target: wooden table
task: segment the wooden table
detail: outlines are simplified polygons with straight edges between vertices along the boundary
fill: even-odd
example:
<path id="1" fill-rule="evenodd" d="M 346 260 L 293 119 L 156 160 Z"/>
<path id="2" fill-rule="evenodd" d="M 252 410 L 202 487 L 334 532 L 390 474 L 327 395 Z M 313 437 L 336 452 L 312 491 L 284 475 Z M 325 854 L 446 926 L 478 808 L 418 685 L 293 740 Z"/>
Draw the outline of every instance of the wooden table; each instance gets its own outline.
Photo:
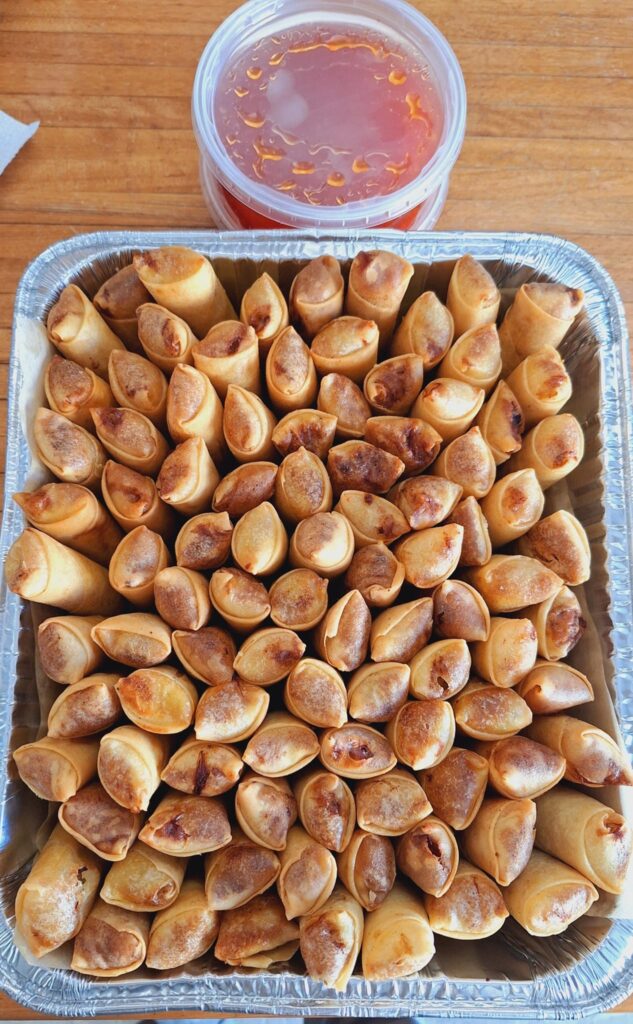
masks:
<path id="1" fill-rule="evenodd" d="M 4 406 L 14 289 L 27 262 L 55 240 L 99 228 L 205 228 L 211 224 L 198 184 L 197 152 L 190 124 L 190 95 L 195 68 L 202 47 L 221 19 L 237 5 L 231 0 L 145 0 L 39 0 L 35 3 L 4 0 L 0 52 L 0 109 L 26 122 L 40 120 L 41 128 L 0 178 L 0 396 Z M 469 100 L 467 137 L 452 179 L 448 202 L 437 227 L 445 229 L 535 230 L 563 235 L 591 251 L 614 276 L 631 317 L 633 299 L 633 1 L 543 0 L 522 7 L 513 0 L 416 0 L 452 43 L 464 70 Z M 0 1018 L 29 1018 L 31 1014 L 0 996 Z M 5 409 L 0 410 L 0 447 L 4 456 Z M 633 999 L 621 1008 L 633 1010 Z"/>

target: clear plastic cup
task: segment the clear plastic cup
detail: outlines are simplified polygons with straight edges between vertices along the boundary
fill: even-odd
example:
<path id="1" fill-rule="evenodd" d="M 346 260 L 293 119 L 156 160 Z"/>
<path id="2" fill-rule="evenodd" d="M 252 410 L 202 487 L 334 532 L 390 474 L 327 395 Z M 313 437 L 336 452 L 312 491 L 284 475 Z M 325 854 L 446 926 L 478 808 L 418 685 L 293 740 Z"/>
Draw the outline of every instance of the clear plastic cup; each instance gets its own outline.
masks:
<path id="1" fill-rule="evenodd" d="M 203 51 L 195 77 L 192 101 L 193 124 L 200 151 L 201 184 L 210 211 L 217 226 L 232 228 L 362 228 L 379 227 L 431 229 L 439 217 L 448 191 L 449 175 L 463 143 L 466 115 L 466 91 L 459 63 L 445 38 L 431 22 L 403 0 L 248 0 L 220 25 Z M 437 149 L 414 180 L 387 195 L 378 195 L 339 205 L 309 205 L 246 175 L 228 154 L 216 130 L 213 114 L 216 85 L 237 55 L 264 37 L 314 23 L 381 34 L 423 60 L 441 98 L 443 121 Z"/>

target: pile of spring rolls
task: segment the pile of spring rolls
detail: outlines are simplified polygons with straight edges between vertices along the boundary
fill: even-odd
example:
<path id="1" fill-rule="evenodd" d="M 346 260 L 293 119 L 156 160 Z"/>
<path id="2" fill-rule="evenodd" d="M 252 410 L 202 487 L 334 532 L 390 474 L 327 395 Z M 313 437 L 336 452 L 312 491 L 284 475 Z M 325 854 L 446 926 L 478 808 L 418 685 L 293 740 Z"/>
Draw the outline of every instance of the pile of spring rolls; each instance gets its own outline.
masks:
<path id="1" fill-rule="evenodd" d="M 583 306 L 582 292 L 555 283 L 522 284 L 497 330 L 500 293 L 488 271 L 468 254 L 456 261 L 444 303 L 431 290 L 417 296 L 399 318 L 414 267 L 393 252 L 359 252 L 344 279 L 336 259 L 322 255 L 299 270 L 287 297 L 266 273 L 241 298 L 239 320 L 208 258 L 183 247 L 168 247 L 141 254 L 102 285 L 92 301 L 74 283 L 66 286 L 48 315 L 48 335 L 57 350 L 44 373 L 48 407 L 38 410 L 32 429 L 39 457 L 56 481 L 14 496 L 29 524 L 10 550 L 4 571 L 11 591 L 54 608 L 38 631 L 39 658 L 47 676 L 62 687 L 48 715 L 48 735 L 15 750 L 15 764 L 24 783 L 43 800 L 58 803 L 58 821 L 16 897 L 17 928 L 36 958 L 73 939 L 72 968 L 83 974 L 110 978 L 139 968 L 174 969 L 210 952 L 225 965 L 266 969 L 300 956 L 311 979 L 344 991 L 359 957 L 367 980 L 395 979 L 419 971 L 434 957 L 434 934 L 469 941 L 494 935 L 509 916 L 536 937 L 561 933 L 604 892 L 622 893 L 632 848 L 632 827 L 600 799 L 600 787 L 633 784 L 633 772 L 617 742 L 574 710 L 593 699 L 591 680 L 564 661 L 586 628 L 574 588 L 590 578 L 590 550 L 584 526 L 568 511 L 546 512 L 546 490 L 579 466 L 584 431 L 565 407 L 572 385 L 557 348 Z"/>

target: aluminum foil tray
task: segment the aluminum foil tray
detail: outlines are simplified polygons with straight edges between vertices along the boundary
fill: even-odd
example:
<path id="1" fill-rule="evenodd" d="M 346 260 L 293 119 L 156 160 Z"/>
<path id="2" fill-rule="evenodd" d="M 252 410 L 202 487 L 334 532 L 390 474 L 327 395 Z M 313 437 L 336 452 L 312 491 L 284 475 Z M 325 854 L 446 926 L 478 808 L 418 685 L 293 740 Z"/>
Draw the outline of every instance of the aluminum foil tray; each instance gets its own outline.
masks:
<path id="1" fill-rule="evenodd" d="M 567 484 L 548 491 L 548 505 L 571 506 L 587 528 L 592 547 L 593 574 L 580 599 L 590 626 L 574 660 L 590 674 L 600 698 L 584 716 L 620 735 L 629 752 L 633 752 L 633 618 L 632 551 L 632 402 L 627 335 L 621 302 L 609 276 L 587 252 L 559 238 L 529 234 L 359 232 L 355 233 L 209 232 L 169 232 L 154 233 L 100 232 L 68 239 L 45 250 L 26 270 L 17 293 L 9 381 L 6 485 L 0 544 L 2 561 L 24 522 L 10 495 L 34 480 L 27 434 L 30 407 L 37 401 L 32 363 L 42 359 L 47 345 L 41 324 L 63 285 L 76 281 L 90 294 L 137 250 L 165 244 L 185 244 L 209 254 L 232 298 L 266 268 L 286 287 L 302 262 L 328 252 L 347 264 L 359 249 L 391 248 L 416 266 L 411 295 L 429 286 L 444 295 L 453 261 L 467 251 L 486 264 L 503 291 L 505 304 L 521 282 L 537 277 L 582 287 L 586 294 L 586 312 L 561 348 L 575 385 L 571 406 L 586 432 L 586 459 Z M 434 960 L 418 977 L 372 984 L 356 975 L 340 997 L 291 969 L 259 973 L 227 969 L 208 957 L 182 970 L 161 974 L 143 970 L 128 978 L 99 981 L 25 959 L 13 944 L 13 900 L 35 850 L 36 833 L 48 809 L 25 789 L 12 767 L 11 750 L 38 735 L 45 712 L 46 689 L 35 661 L 32 612 L 1 583 L 0 618 L 0 876 L 0 985 L 12 998 L 40 1012 L 58 1016 L 86 1017 L 185 1011 L 245 1012 L 297 1016 L 398 1017 L 414 1015 L 499 1018 L 575 1018 L 602 1011 L 620 1002 L 633 987 L 633 920 L 626 902 L 603 906 L 604 917 L 585 917 L 561 936 L 535 940 L 511 921 L 494 938 L 473 944 L 439 939 Z M 604 799 L 619 807 L 622 795 L 608 790 Z"/>

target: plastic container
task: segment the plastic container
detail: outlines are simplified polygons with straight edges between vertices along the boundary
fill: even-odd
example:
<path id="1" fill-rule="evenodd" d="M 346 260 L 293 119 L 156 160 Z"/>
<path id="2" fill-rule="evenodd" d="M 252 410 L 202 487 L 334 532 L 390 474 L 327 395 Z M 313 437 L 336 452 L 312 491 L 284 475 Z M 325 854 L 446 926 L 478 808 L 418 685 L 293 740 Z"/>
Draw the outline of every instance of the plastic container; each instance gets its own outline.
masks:
<path id="1" fill-rule="evenodd" d="M 431 229 L 439 218 L 446 197 L 450 172 L 461 148 L 465 132 L 466 94 L 461 68 L 449 44 L 433 24 L 404 0 L 320 0 L 316 6 L 314 0 L 248 0 L 220 25 L 204 49 L 195 76 L 192 103 L 193 124 L 201 155 L 200 168 L 203 192 L 214 221 L 223 228 L 368 228 L 383 227 Z M 332 205 L 312 206 L 249 176 L 231 158 L 216 128 L 213 113 L 217 86 L 224 74 L 249 47 L 270 36 L 316 25 L 326 25 L 335 32 L 353 29 L 355 33 L 369 32 L 399 47 L 421 61 L 439 94 L 442 110 L 442 124 L 436 150 L 414 179 L 388 194 Z"/>

